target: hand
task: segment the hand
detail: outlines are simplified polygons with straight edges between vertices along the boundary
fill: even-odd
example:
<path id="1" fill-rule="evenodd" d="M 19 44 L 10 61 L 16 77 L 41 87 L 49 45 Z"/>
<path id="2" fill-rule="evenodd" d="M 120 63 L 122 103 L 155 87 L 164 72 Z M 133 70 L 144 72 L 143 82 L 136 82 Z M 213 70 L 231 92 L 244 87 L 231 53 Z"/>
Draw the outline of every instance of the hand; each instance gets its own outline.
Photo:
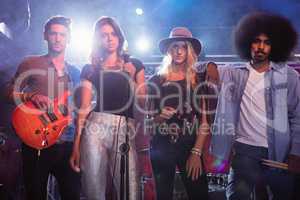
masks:
<path id="1" fill-rule="evenodd" d="M 34 95 L 30 98 L 30 101 L 39 109 L 43 110 L 47 110 L 48 106 L 49 108 L 51 104 L 51 100 L 48 97 L 43 95 L 36 94 Z"/>
<path id="2" fill-rule="evenodd" d="M 187 176 L 188 178 L 191 177 L 193 182 L 194 181 L 197 180 L 202 173 L 202 170 L 201 157 L 197 155 L 191 153 L 187 161 L 186 166 Z"/>
<path id="3" fill-rule="evenodd" d="M 69 163 L 71 167 L 74 171 L 79 173 L 80 171 L 80 156 L 79 145 L 78 143 L 74 143 L 73 151 L 70 158 Z"/>
<path id="4" fill-rule="evenodd" d="M 206 80 L 209 82 L 214 84 L 218 84 L 219 82 L 219 75 L 218 71 L 217 66 L 215 63 L 211 62 L 209 64 L 208 62 L 207 69 L 207 76 Z"/>
<path id="5" fill-rule="evenodd" d="M 177 111 L 172 107 L 167 106 L 162 109 L 160 114 L 156 116 L 155 115 L 154 121 L 160 123 L 165 121 L 171 118 Z"/>
<path id="6" fill-rule="evenodd" d="M 130 76 L 134 81 L 136 70 L 135 66 L 130 62 L 126 63 L 124 65 L 124 70 L 129 73 Z"/>
<path id="7" fill-rule="evenodd" d="M 298 156 L 290 154 L 288 157 L 288 169 L 290 172 L 300 174 L 300 156 Z"/>

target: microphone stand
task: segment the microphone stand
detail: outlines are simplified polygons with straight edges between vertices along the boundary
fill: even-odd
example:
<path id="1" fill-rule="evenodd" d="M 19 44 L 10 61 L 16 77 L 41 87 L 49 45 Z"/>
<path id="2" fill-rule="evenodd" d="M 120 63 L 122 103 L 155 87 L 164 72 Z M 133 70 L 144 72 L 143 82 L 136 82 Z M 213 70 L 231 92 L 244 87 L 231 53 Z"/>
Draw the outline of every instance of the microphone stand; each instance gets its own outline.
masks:
<path id="1" fill-rule="evenodd" d="M 119 149 L 121 153 L 120 172 L 121 176 L 120 185 L 120 200 L 129 200 L 129 151 L 130 149 L 128 131 L 126 127 L 126 129 L 125 142 L 120 145 Z M 125 194 L 124 192 L 125 190 Z M 127 121 L 126 122 L 127 124 Z"/>
<path id="2" fill-rule="evenodd" d="M 128 125 L 128 118 L 129 110 L 128 108 L 125 112 L 125 123 L 126 127 L 125 132 L 125 142 L 120 145 L 119 150 L 121 154 L 120 169 L 120 200 L 129 200 L 129 149 L 130 151 L 129 137 L 128 132 L 129 134 Z M 130 83 L 129 81 L 126 85 L 127 96 L 126 100 L 130 100 Z M 129 55 L 127 54 L 123 54 L 124 64 L 130 62 L 129 59 Z M 129 77 L 130 79 L 130 73 L 129 75 L 128 73 Z"/>

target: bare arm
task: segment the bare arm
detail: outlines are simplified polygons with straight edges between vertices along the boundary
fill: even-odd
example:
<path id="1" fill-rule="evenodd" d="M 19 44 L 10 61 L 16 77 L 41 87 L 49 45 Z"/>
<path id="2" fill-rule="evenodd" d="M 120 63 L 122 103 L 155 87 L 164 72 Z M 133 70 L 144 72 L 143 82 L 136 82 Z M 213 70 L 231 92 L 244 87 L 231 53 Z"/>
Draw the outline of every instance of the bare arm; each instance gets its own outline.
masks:
<path id="1" fill-rule="evenodd" d="M 200 128 L 198 130 L 196 141 L 194 145 L 194 148 L 196 148 L 202 151 L 203 150 L 206 139 L 210 132 L 209 131 L 209 125 L 207 119 L 206 113 L 204 111 L 202 114 L 202 119 L 200 124 L 201 124 Z"/>
<path id="2" fill-rule="evenodd" d="M 86 119 L 86 118 L 89 113 L 91 109 L 92 91 L 92 84 L 90 81 L 84 80 L 81 85 L 80 105 L 80 110 L 79 108 L 78 115 L 76 121 L 76 138 L 80 138 Z"/>
<path id="3" fill-rule="evenodd" d="M 79 173 L 80 169 L 79 165 L 80 161 L 80 143 L 82 131 L 84 127 L 86 120 L 87 116 L 89 113 L 91 109 L 92 91 L 92 85 L 91 81 L 83 80 L 81 86 L 80 107 L 78 113 L 76 121 L 76 129 L 75 138 L 73 146 L 73 151 L 70 160 L 70 164 L 73 170 Z"/>
<path id="4" fill-rule="evenodd" d="M 192 178 L 192 180 L 197 180 L 202 173 L 203 172 L 203 168 L 201 160 L 202 154 L 207 137 L 209 134 L 209 124 L 207 120 L 207 116 L 205 110 L 205 104 L 203 104 L 202 108 L 200 126 L 198 130 L 196 140 L 194 146 L 191 150 L 191 152 L 186 164 L 186 169 L 188 176 Z"/>
<path id="5" fill-rule="evenodd" d="M 207 65 L 207 74 L 206 81 L 207 81 L 212 84 L 219 84 L 220 80 L 220 77 L 217 65 L 213 62 L 209 62 Z"/>
<path id="6" fill-rule="evenodd" d="M 146 91 L 145 77 L 145 73 L 144 69 L 143 69 L 139 71 L 136 76 L 136 92 L 135 94 L 137 98 L 137 101 L 140 107 L 143 108 L 145 107 Z"/>

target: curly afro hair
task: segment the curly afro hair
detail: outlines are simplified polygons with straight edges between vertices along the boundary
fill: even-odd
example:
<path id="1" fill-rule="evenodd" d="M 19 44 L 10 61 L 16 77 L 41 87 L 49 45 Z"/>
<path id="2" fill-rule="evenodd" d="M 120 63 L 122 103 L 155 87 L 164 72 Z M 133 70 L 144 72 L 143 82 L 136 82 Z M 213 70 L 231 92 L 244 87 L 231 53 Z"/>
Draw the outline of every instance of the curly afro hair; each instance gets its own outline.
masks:
<path id="1" fill-rule="evenodd" d="M 235 45 L 237 52 L 241 58 L 247 60 L 251 60 L 251 44 L 255 38 L 260 34 L 266 34 L 270 38 L 271 46 L 270 60 L 274 62 L 284 62 L 288 60 L 293 49 L 297 46 L 298 36 L 296 31 L 289 20 L 281 16 L 275 14 L 263 12 L 256 12 L 247 15 L 241 19 L 234 32 L 234 39 Z"/>

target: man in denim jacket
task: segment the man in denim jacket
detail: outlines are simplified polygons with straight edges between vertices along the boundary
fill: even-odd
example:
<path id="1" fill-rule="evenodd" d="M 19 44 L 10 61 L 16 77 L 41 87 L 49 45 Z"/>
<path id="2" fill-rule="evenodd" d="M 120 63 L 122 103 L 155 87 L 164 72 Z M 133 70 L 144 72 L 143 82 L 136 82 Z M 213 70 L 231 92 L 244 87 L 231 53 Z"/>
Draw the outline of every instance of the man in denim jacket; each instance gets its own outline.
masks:
<path id="1" fill-rule="evenodd" d="M 250 199 L 254 187 L 258 185 L 268 185 L 274 199 L 291 199 L 293 188 L 293 176 L 289 171 L 299 171 L 300 145 L 300 84 L 297 72 L 285 64 L 297 42 L 297 33 L 288 20 L 280 16 L 267 13 L 252 13 L 241 20 L 235 31 L 235 46 L 240 57 L 248 61 L 244 64 L 238 64 L 220 69 L 221 88 L 212 135 L 211 149 L 213 154 L 221 159 L 229 160 L 230 155 L 232 159 L 226 198 L 243 200 Z M 289 170 L 284 170 L 264 165 L 262 159 L 288 163 Z"/>

